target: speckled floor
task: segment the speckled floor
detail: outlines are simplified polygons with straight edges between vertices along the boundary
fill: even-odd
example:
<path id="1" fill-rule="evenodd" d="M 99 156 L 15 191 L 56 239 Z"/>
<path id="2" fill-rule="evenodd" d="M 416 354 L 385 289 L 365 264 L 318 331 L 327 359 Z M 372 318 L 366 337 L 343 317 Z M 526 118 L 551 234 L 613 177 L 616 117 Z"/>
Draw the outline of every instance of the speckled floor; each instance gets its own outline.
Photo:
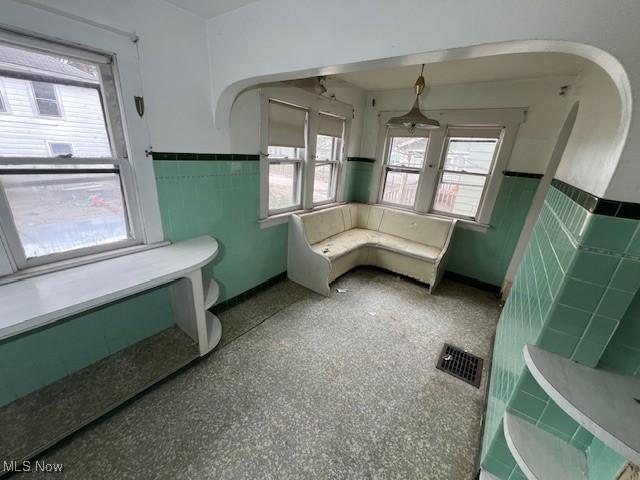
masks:
<path id="1" fill-rule="evenodd" d="M 64 479 L 156 478 L 161 479 L 358 479 L 362 478 L 464 480 L 473 478 L 486 376 L 479 390 L 434 368 L 443 341 L 451 342 L 487 359 L 499 312 L 497 299 L 484 291 L 445 280 L 433 296 L 427 295 L 425 287 L 378 270 L 360 269 L 345 275 L 333 286 L 330 298 L 323 298 L 285 280 L 221 315 L 226 333 L 223 346 L 204 359 L 50 451 L 40 461 L 64 463 Z M 32 472 L 27 478 L 42 478 Z"/>

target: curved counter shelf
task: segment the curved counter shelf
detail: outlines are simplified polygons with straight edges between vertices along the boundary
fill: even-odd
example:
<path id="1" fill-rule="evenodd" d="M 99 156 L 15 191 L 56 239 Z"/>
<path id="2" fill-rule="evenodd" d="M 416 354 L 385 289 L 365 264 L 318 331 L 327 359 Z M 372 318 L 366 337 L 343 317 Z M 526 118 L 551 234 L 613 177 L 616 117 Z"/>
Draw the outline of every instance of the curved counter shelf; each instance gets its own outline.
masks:
<path id="1" fill-rule="evenodd" d="M 207 343 L 209 351 L 213 349 L 219 342 L 221 338 L 222 332 L 222 326 L 220 321 L 216 315 L 211 312 L 207 311 L 206 314 L 206 318 L 207 330 L 208 334 Z"/>
<path id="2" fill-rule="evenodd" d="M 540 349 L 531 345 L 525 345 L 523 354 L 527 367 L 540 386 L 560 408 L 605 444 L 633 463 L 640 464 L 640 431 L 637 420 L 640 416 L 640 378 L 622 375 L 602 370 L 587 367 L 555 354 Z"/>
<path id="3" fill-rule="evenodd" d="M 206 282 L 204 291 L 205 293 L 205 301 L 204 306 L 205 310 L 208 310 L 215 305 L 219 297 L 219 285 L 214 279 L 210 279 Z"/>
<path id="4" fill-rule="evenodd" d="M 583 452 L 562 440 L 526 421 L 506 411 L 503 420 L 504 435 L 508 446 L 516 462 L 528 480 L 587 480 L 587 458 Z"/>

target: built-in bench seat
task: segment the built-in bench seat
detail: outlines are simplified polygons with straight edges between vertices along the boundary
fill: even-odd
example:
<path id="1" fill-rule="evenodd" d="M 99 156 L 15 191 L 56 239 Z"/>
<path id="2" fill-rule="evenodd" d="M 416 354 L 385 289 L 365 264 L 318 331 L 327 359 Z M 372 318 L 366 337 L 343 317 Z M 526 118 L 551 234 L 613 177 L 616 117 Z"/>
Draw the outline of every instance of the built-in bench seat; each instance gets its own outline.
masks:
<path id="1" fill-rule="evenodd" d="M 433 291 L 443 274 L 447 251 L 456 220 L 418 214 L 381 206 L 352 203 L 301 215 L 292 215 L 289 226 L 288 275 L 290 279 L 324 295 L 328 295 L 330 282 L 359 265 L 372 265 L 414 278 L 429 285 L 429 292 Z"/>

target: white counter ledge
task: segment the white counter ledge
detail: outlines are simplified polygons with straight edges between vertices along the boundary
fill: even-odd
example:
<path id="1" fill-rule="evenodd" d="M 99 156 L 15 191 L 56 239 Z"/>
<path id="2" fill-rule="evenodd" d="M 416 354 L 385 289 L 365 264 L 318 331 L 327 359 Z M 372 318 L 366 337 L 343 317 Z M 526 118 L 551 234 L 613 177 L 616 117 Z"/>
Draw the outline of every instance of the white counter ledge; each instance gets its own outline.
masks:
<path id="1" fill-rule="evenodd" d="M 177 324 L 198 343 L 202 355 L 212 349 L 220 327 L 217 317 L 205 319 L 205 298 L 202 280 L 201 268 L 216 257 L 218 250 L 217 240 L 207 236 L 203 236 L 170 245 L 40 275 L 0 286 L 0 340 L 24 333 L 67 317 L 161 285 L 172 283 L 172 299 Z M 208 288 L 206 303 L 208 307 L 217 301 L 217 285 L 213 279 Z M 215 334 L 211 335 L 210 328 L 215 328 Z"/>

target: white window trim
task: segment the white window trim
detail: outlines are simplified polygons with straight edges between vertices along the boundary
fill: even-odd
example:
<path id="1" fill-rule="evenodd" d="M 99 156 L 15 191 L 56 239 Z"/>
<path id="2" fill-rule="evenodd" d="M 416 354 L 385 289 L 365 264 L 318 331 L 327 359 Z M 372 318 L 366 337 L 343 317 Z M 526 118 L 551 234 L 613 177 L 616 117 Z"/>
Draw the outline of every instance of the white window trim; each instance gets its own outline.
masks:
<path id="1" fill-rule="evenodd" d="M 5 24 L 15 26 L 15 31 L 0 29 L 0 40 L 25 47 L 39 49 L 91 62 L 99 61 L 106 55 L 112 58 L 112 74 L 103 79 L 112 83 L 117 95 L 105 102 L 106 116 L 113 115 L 119 108 L 122 131 L 119 137 L 128 147 L 128 161 L 124 164 L 130 173 L 121 177 L 129 183 L 125 190 L 129 194 L 125 200 L 129 209 L 131 227 L 136 229 L 137 244 L 155 244 L 163 240 L 163 235 L 152 160 L 145 155 L 145 151 L 149 146 L 148 131 L 144 120 L 139 117 L 132 99 L 134 95 L 142 95 L 142 86 L 136 45 L 129 38 L 86 24 L 58 16 L 45 15 L 35 10 L 33 15 L 25 17 L 8 10 Z M 19 269 L 11 254 L 6 236 L 0 232 L 0 276 L 17 273 Z M 68 268 L 76 264 L 86 263 L 86 259 L 97 252 L 74 251 L 73 259 L 65 260 L 62 256 L 55 259 L 55 263 L 62 262 Z M 126 251 L 128 246 L 111 244 L 109 250 Z M 65 32 L 65 38 L 60 39 L 60 31 Z"/>
<path id="2" fill-rule="evenodd" d="M 40 113 L 38 102 L 35 92 L 34 82 L 43 83 L 51 83 L 46 81 L 34 80 L 28 80 L 29 85 L 30 99 L 31 99 L 34 116 L 45 119 L 65 119 L 65 112 L 62 104 L 61 99 L 60 93 L 57 85 L 55 84 L 52 85 L 54 93 L 56 99 L 55 101 L 60 115 L 49 115 Z"/>
<path id="3" fill-rule="evenodd" d="M 525 121 L 527 108 L 448 110 L 433 110 L 424 112 L 430 117 L 438 119 L 442 127 L 428 132 L 429 139 L 426 158 L 419 181 L 414 208 L 385 203 L 396 208 L 411 210 L 421 213 L 431 213 L 441 216 L 449 216 L 439 212 L 431 212 L 435 197 L 440 165 L 443 160 L 448 125 L 457 126 L 484 126 L 491 127 L 500 126 L 504 128 L 503 134 L 486 189 L 475 219 L 450 215 L 455 218 L 460 218 L 470 225 L 476 225 L 480 229 L 485 229 L 489 223 L 502 180 L 502 171 L 506 169 L 518 131 L 519 125 Z M 391 112 L 380 112 L 376 154 L 370 192 L 370 203 L 381 203 L 382 186 L 387 139 L 387 129 L 386 124 L 390 118 L 403 112 L 393 111 Z"/>
<path id="4" fill-rule="evenodd" d="M 2 78 L 0 76 L 0 95 L 4 109 L 0 109 L 0 115 L 8 115 L 12 114 L 11 107 L 9 104 L 4 83 Z"/>
<path id="5" fill-rule="evenodd" d="M 286 222 L 290 214 L 307 211 L 341 202 L 344 196 L 344 188 L 346 151 L 353 114 L 353 107 L 348 104 L 317 95 L 292 87 L 267 87 L 260 90 L 261 104 L 260 137 L 261 141 L 260 166 L 260 220 L 263 227 Z M 268 150 L 269 99 L 271 99 L 303 108 L 308 111 L 308 116 L 306 136 L 307 140 L 306 154 L 301 166 L 301 203 L 290 208 L 269 212 L 268 158 L 267 154 Z M 337 166 L 335 187 L 336 193 L 333 199 L 320 203 L 313 204 L 313 188 L 315 168 L 315 146 L 318 127 L 318 116 L 320 112 L 327 113 L 342 118 L 345 122 L 342 150 Z M 278 223 L 262 221 L 276 216 Z M 285 220 L 280 219 L 284 216 Z"/>

